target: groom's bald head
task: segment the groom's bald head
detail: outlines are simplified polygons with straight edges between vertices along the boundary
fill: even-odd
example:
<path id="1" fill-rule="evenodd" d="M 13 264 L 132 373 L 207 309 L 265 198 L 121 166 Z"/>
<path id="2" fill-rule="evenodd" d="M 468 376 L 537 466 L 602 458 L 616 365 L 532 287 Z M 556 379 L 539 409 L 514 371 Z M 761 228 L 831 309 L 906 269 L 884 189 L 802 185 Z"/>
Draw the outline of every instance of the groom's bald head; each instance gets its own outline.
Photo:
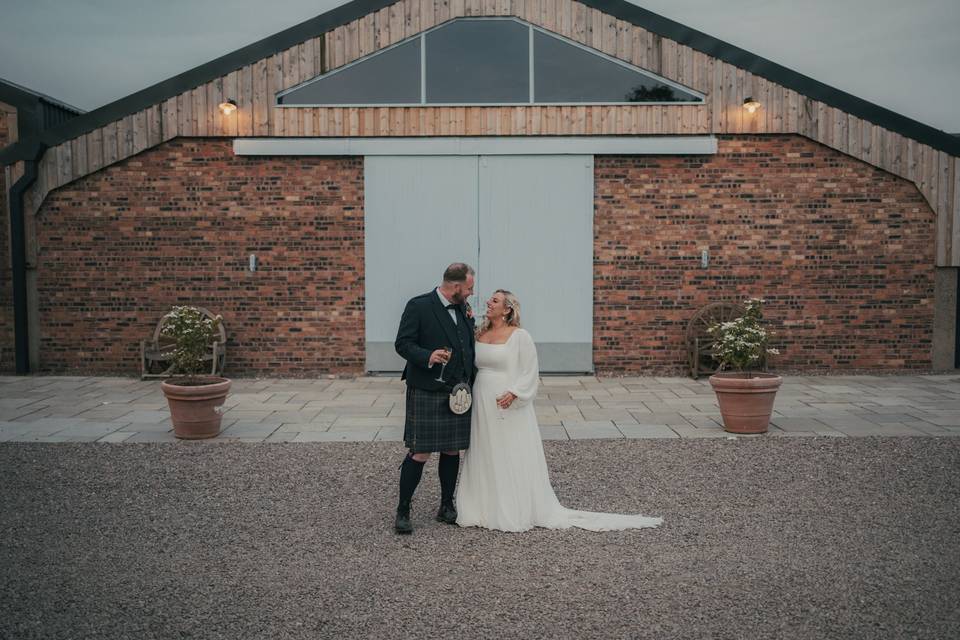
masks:
<path id="1" fill-rule="evenodd" d="M 446 268 L 443 275 L 443 280 L 444 284 L 463 283 L 466 281 L 468 276 L 474 276 L 475 274 L 474 269 L 465 263 L 457 262 L 459 263 L 453 263 Z"/>
<path id="2" fill-rule="evenodd" d="M 441 290 L 447 299 L 457 304 L 461 304 L 473 294 L 474 280 L 475 274 L 473 268 L 465 263 L 453 263 L 446 268 L 443 277 L 443 282 L 441 286 Z"/>

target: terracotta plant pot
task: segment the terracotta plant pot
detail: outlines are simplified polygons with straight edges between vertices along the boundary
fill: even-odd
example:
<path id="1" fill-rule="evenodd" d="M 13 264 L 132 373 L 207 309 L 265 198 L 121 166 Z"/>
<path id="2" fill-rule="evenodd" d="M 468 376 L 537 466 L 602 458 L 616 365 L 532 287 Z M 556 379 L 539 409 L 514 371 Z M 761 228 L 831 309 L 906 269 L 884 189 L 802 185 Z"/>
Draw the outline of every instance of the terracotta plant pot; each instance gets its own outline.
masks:
<path id="1" fill-rule="evenodd" d="M 717 396 L 725 430 L 732 433 L 747 434 L 758 434 L 767 432 L 773 408 L 776 393 L 782 382 L 782 377 L 773 374 L 759 373 L 720 373 L 710 376 L 709 380 Z"/>
<path id="2" fill-rule="evenodd" d="M 224 403 L 231 385 L 230 379 L 215 377 L 198 378 L 165 381 L 160 384 L 169 404 L 175 437 L 183 439 L 201 439 L 214 437 L 219 434 L 222 417 L 221 407 Z"/>

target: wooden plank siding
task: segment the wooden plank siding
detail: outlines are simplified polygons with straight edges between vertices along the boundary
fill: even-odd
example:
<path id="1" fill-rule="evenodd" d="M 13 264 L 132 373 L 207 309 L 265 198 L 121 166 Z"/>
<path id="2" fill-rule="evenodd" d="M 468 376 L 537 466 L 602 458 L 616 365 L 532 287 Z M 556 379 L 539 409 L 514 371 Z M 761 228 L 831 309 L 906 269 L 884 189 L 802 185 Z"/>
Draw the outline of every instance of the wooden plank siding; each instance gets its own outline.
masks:
<path id="1" fill-rule="evenodd" d="M 951 244 L 952 250 L 945 262 L 951 266 L 955 266 L 960 265 L 960 224 L 957 223 L 957 216 L 960 211 L 960 158 L 952 157 L 952 171 L 951 192 L 952 190 L 951 220 L 952 224 L 950 229 L 951 235 Z"/>
<path id="2" fill-rule="evenodd" d="M 45 156 L 30 200 L 37 208 L 49 191 L 177 136 L 350 136 L 627 135 L 797 133 L 916 183 L 937 217 L 936 264 L 960 267 L 960 169 L 956 158 L 668 39 L 571 0 L 403 0 L 171 98 L 50 149 Z M 463 16 L 514 16 L 706 94 L 705 105 L 457 107 L 281 108 L 274 105 L 276 93 L 397 43 L 451 19 Z M 238 110 L 227 118 L 216 107 L 227 98 L 237 101 Z M 762 102 L 762 109 L 748 115 L 741 105 L 748 95 Z"/>

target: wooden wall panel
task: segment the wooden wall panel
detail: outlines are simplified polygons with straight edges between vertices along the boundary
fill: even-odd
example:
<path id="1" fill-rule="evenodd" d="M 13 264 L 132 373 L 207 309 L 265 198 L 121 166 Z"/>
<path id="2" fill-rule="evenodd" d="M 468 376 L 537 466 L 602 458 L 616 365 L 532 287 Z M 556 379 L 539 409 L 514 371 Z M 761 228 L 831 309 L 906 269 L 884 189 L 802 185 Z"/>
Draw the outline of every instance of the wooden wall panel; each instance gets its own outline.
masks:
<path id="1" fill-rule="evenodd" d="M 344 36 L 344 53 L 346 62 L 352 62 L 356 60 L 360 57 L 360 50 L 359 25 L 358 21 L 352 21 L 346 25 Z M 398 10 L 402 19 L 402 7 L 398 6 Z"/>
<path id="2" fill-rule="evenodd" d="M 329 46 L 328 51 L 331 69 L 340 67 L 344 65 L 346 61 L 345 48 L 345 27 L 339 27 L 330 33 L 328 38 L 329 42 Z M 388 45 L 391 43 L 388 41 Z"/>
<path id="3" fill-rule="evenodd" d="M 833 129 L 833 148 L 843 153 L 847 153 L 848 145 L 847 118 L 846 113 L 834 108 L 832 109 Z"/>
<path id="4" fill-rule="evenodd" d="M 390 28 L 390 37 L 389 44 L 395 44 L 402 41 L 406 38 L 405 26 L 404 9 L 401 3 L 396 3 L 388 7 L 389 22 Z M 435 16 L 433 3 L 420 2 L 421 20 L 421 24 L 424 29 L 429 28 L 435 25 Z"/>
<path id="5" fill-rule="evenodd" d="M 939 264 L 945 263 L 953 253 L 953 230 L 955 226 L 952 214 L 952 203 L 953 199 L 952 186 L 953 166 L 956 159 L 943 152 L 937 151 L 937 206 L 938 218 L 943 220 L 942 242 L 943 246 L 943 252 L 937 251 Z"/>
<path id="6" fill-rule="evenodd" d="M 56 181 L 52 187 L 70 182 L 73 178 L 72 171 L 72 155 L 71 142 L 68 141 L 55 146 L 55 157 L 57 165 L 57 172 Z"/>
<path id="7" fill-rule="evenodd" d="M 238 122 L 240 118 L 239 107 L 240 101 L 238 97 L 239 91 L 239 78 L 236 70 L 215 81 L 214 98 L 215 102 L 211 105 L 214 118 L 216 135 L 221 136 L 236 136 L 238 131 Z M 228 100 L 232 100 L 237 103 L 238 108 L 230 115 L 224 115 L 218 105 Z"/>
<path id="8" fill-rule="evenodd" d="M 113 122 L 102 128 L 103 136 L 103 162 L 104 166 L 108 166 L 118 161 L 118 151 L 117 142 L 118 122 Z"/>
<path id="9" fill-rule="evenodd" d="M 200 136 L 205 136 L 209 135 L 207 124 L 208 120 L 207 109 L 206 85 L 202 85 L 191 90 L 192 101 L 191 102 L 191 112 L 193 127 L 193 135 Z"/>
<path id="10" fill-rule="evenodd" d="M 134 154 L 134 123 L 136 114 L 131 114 L 121 119 L 118 123 L 118 160 L 123 160 Z"/>
<path id="11" fill-rule="evenodd" d="M 190 108 L 192 103 L 189 92 L 176 96 L 176 112 L 177 124 L 176 126 L 177 134 L 183 136 L 189 136 L 193 134 L 192 122 Z"/>
<path id="12" fill-rule="evenodd" d="M 252 86 L 253 96 L 252 100 L 253 118 L 253 136 L 263 136 L 269 134 L 269 115 L 272 108 L 272 94 L 270 90 L 268 71 L 268 60 L 264 59 L 252 64 Z"/>
<path id="13" fill-rule="evenodd" d="M 148 144 L 146 111 L 139 111 L 132 116 L 130 123 L 130 143 L 127 149 L 128 152 L 125 157 L 129 157 L 147 148 Z"/>
<path id="14" fill-rule="evenodd" d="M 55 148 L 48 151 L 44 156 L 38 168 L 38 172 L 42 179 L 39 186 L 40 199 L 44 198 L 47 192 L 54 188 L 57 178 L 57 160 Z"/>
<path id="15" fill-rule="evenodd" d="M 358 57 L 364 57 L 376 51 L 376 45 L 375 32 L 373 28 L 373 14 L 369 14 L 361 19 L 357 31 L 357 35 L 358 39 L 357 48 Z M 303 75 L 303 81 L 318 75 L 312 65 L 313 61 L 313 55 L 309 56 L 311 66 L 307 67 L 305 57 L 307 56 L 306 51 L 308 48 L 312 50 L 312 40 L 301 45 L 302 50 L 301 59 L 301 71 Z M 408 13 L 405 13 L 405 23 L 409 18 Z"/>
<path id="16" fill-rule="evenodd" d="M 178 123 L 177 97 L 173 97 L 164 101 L 161 105 L 160 116 L 160 129 L 161 133 L 160 138 L 162 142 L 170 140 L 177 136 L 179 132 Z"/>
<path id="17" fill-rule="evenodd" d="M 282 52 L 278 57 L 282 66 L 280 77 L 281 87 L 286 88 L 298 85 L 300 81 L 299 58 L 297 47 L 293 47 Z M 278 121 L 282 116 L 284 135 L 293 136 L 301 135 L 298 119 L 301 110 L 296 108 L 278 109 Z M 357 31 L 354 29 L 354 37 Z"/>
<path id="18" fill-rule="evenodd" d="M 80 146 L 83 136 L 71 140 L 67 143 L 70 148 L 70 157 L 71 165 L 69 168 L 69 181 L 77 179 L 86 173 L 85 169 L 86 153 L 85 149 L 81 150 Z"/>
<path id="19" fill-rule="evenodd" d="M 933 151 L 926 154 L 925 164 L 926 196 L 936 215 L 936 254 L 938 262 L 945 259 L 949 254 L 948 238 L 950 231 L 949 211 L 941 207 L 940 160 L 940 152 Z"/>
<path id="20" fill-rule="evenodd" d="M 923 152 L 923 170 L 921 181 L 921 190 L 930 203 L 932 208 L 936 211 L 936 198 L 938 185 L 937 176 L 937 165 L 938 155 L 937 151 L 928 147 L 924 147 Z"/>
<path id="21" fill-rule="evenodd" d="M 236 114 L 236 135 L 247 137 L 254 135 L 254 102 L 253 79 L 253 65 L 246 65 L 236 73 L 237 88 L 235 98 L 238 103 L 238 110 Z"/>
<path id="22" fill-rule="evenodd" d="M 846 143 L 847 153 L 853 157 L 860 158 L 861 149 L 860 151 L 861 129 L 862 121 L 858 118 L 849 114 L 845 114 L 847 122 L 846 129 Z"/>
<path id="23" fill-rule="evenodd" d="M 952 157 L 952 176 L 951 185 L 952 197 L 951 214 L 950 218 L 951 222 L 951 243 L 952 251 L 949 256 L 943 256 L 943 260 L 938 260 L 938 265 L 943 266 L 960 266 L 960 223 L 958 223 L 958 212 L 960 212 L 960 158 Z"/>
<path id="24" fill-rule="evenodd" d="M 374 36 L 377 50 L 386 47 L 389 42 L 389 13 L 388 8 L 384 8 L 373 14 L 373 27 L 375 34 Z M 330 48 L 330 33 L 325 38 L 326 43 L 325 50 L 327 53 L 326 64 L 331 66 L 324 66 L 324 72 L 332 68 L 332 63 L 329 56 Z M 419 23 L 419 13 L 418 11 L 417 23 Z M 413 19 L 411 18 L 411 24 Z"/>
<path id="25" fill-rule="evenodd" d="M 87 134 L 88 140 L 87 148 L 88 158 L 88 169 L 91 173 L 97 171 L 104 167 L 103 146 L 103 135 L 104 129 L 100 128 L 93 131 Z"/>
<path id="26" fill-rule="evenodd" d="M 274 101 L 274 96 L 285 88 L 283 80 L 283 69 L 282 54 L 278 53 L 270 57 L 267 64 L 268 86 L 267 96 L 269 128 L 271 136 L 281 136 L 285 135 L 284 126 L 284 119 L 283 112 L 285 109 L 275 106 Z"/>

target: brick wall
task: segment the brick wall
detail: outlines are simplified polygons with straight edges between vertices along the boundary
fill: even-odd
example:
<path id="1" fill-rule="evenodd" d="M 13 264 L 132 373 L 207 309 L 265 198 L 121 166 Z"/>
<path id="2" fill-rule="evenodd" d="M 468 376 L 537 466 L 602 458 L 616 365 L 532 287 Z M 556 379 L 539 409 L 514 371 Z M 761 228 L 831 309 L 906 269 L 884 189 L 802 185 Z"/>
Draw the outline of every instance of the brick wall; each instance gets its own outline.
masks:
<path id="1" fill-rule="evenodd" d="M 930 367 L 933 306 L 933 213 L 912 184 L 797 136 L 723 137 L 718 155 L 707 157 L 597 157 L 596 164 L 594 357 L 597 370 L 605 374 L 679 372 L 686 362 L 682 338 L 691 313 L 708 302 L 763 295 L 783 355 L 774 364 L 782 369 L 838 370 Z M 38 223 L 41 354 L 43 371 L 135 374 L 138 366 L 138 345 L 172 303 L 201 304 L 224 315 L 229 335 L 228 374 L 284 376 L 362 372 L 364 354 L 363 226 L 362 161 L 356 158 L 234 157 L 228 139 L 177 139 L 59 189 L 44 203 Z M 247 272 L 248 254 L 258 254 L 260 270 Z M 710 248 L 710 267 L 700 268 L 700 248 Z"/>
<path id="2" fill-rule="evenodd" d="M 14 337 L 13 326 L 13 299 L 9 236 L 9 212 L 7 206 L 7 201 L 9 186 L 6 182 L 6 169 L 0 165 L 0 214 L 4 218 L 0 225 L 0 373 L 10 373 L 15 371 Z M 7 113 L 4 109 L 0 107 L 0 150 L 10 143 L 11 137 L 10 125 Z"/>
<path id="3" fill-rule="evenodd" d="M 799 136 L 722 137 L 716 157 L 597 157 L 595 165 L 595 367 L 604 373 L 678 372 L 686 362 L 683 337 L 689 317 L 701 306 L 714 301 L 738 301 L 749 296 L 768 299 L 765 315 L 779 333 L 776 342 L 782 353 L 772 364 L 782 369 L 833 370 L 901 368 L 926 370 L 931 366 L 934 266 L 934 214 L 913 184 Z M 710 249 L 710 267 L 699 266 L 702 248 Z"/>
<path id="4" fill-rule="evenodd" d="M 41 357 L 43 371 L 134 374 L 138 372 L 139 340 L 151 335 L 158 320 L 173 304 L 196 304 L 223 315 L 228 335 L 227 374 L 293 376 L 323 373 L 361 373 L 364 360 L 363 199 L 362 159 L 234 157 L 230 140 L 180 138 L 91 175 L 52 193 L 42 208 L 38 220 Z M 258 254 L 258 271 L 248 272 L 248 255 Z"/>

